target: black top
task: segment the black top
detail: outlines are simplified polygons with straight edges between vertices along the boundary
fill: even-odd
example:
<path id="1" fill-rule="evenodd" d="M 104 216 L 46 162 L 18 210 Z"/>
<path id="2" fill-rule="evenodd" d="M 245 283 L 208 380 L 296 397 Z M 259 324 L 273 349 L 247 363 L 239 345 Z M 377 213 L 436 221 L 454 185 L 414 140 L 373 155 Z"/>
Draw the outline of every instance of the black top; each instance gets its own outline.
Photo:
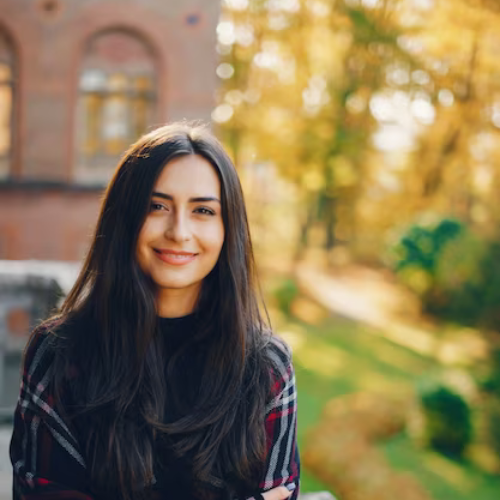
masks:
<path id="1" fill-rule="evenodd" d="M 159 318 L 159 327 L 163 342 L 165 361 L 165 375 L 167 390 L 167 400 L 164 419 L 166 424 L 172 422 L 184 415 L 195 402 L 199 389 L 203 366 L 204 349 L 201 343 L 192 343 L 192 335 L 196 330 L 196 313 L 176 318 Z M 189 494 L 192 485 L 191 464 L 189 457 L 185 457 L 181 460 L 173 455 L 171 442 L 161 440 L 158 444 L 156 451 L 155 477 L 157 481 L 154 488 L 164 492 L 164 498 L 176 498 L 188 500 L 194 498 Z M 182 387 L 182 394 L 175 394 L 171 391 L 173 387 Z"/>
<path id="2" fill-rule="evenodd" d="M 53 389 L 54 364 L 61 332 L 60 327 L 83 328 L 81 332 L 72 332 L 75 337 L 81 335 L 82 344 L 80 348 L 92 348 L 92 342 L 86 342 L 88 334 L 99 334 L 89 323 L 65 324 L 57 318 L 42 324 L 34 330 L 25 352 L 20 393 L 14 416 L 14 426 L 10 449 L 10 456 L 13 467 L 14 500 L 40 500 L 49 498 L 97 500 L 89 480 L 87 459 L 84 451 L 89 428 L 95 421 L 87 412 L 79 413 L 77 402 L 86 395 L 78 395 L 78 384 L 71 383 L 79 376 L 84 376 L 91 367 L 69 366 L 67 386 L 61 395 L 62 399 L 58 405 Z M 256 487 L 260 493 L 276 486 L 293 482 L 298 485 L 300 471 L 298 451 L 296 445 L 296 397 L 295 380 L 290 349 L 273 335 L 269 340 L 266 353 L 270 361 L 271 389 L 265 410 L 265 426 L 267 446 L 264 474 Z M 166 381 L 167 398 L 164 419 L 167 424 L 183 415 L 191 413 L 200 391 L 206 356 L 203 341 L 191 342 L 199 332 L 196 315 L 189 315 L 181 318 L 159 319 L 159 330 L 167 374 Z M 171 443 L 158 441 L 154 466 L 156 484 L 154 498 L 173 500 L 220 500 L 227 497 L 227 491 L 221 490 L 225 477 L 213 490 L 208 484 L 199 487 L 194 495 L 193 490 L 196 486 L 192 480 L 192 458 L 188 456 L 180 460 L 173 456 Z M 175 387 L 181 387 L 182 394 L 174 394 L 172 381 L 177 381 Z M 254 491 L 242 493 L 242 498 L 255 497 Z M 296 500 L 299 490 L 298 486 L 289 500 Z M 174 439 L 170 433 L 166 439 Z"/>
<path id="3" fill-rule="evenodd" d="M 159 317 L 158 321 L 160 332 L 164 341 L 164 345 L 170 352 L 174 352 L 179 348 L 186 344 L 193 337 L 189 334 L 194 333 L 196 326 L 196 320 L 197 316 L 195 312 L 181 317 L 169 318 Z"/>
<path id="4" fill-rule="evenodd" d="M 198 394 L 203 366 L 203 343 L 192 343 L 197 323 L 196 314 L 193 313 L 182 317 L 174 318 L 158 318 L 159 335 L 161 339 L 160 343 L 163 353 L 166 390 L 166 405 L 164 411 L 164 423 L 171 423 L 190 412 Z M 153 488 L 161 498 L 172 500 L 200 500 L 191 493 L 193 485 L 192 462 L 189 453 L 181 458 L 174 455 L 172 448 L 175 443 L 175 438 L 162 435 L 156 443 L 154 453 L 155 458 L 154 467 L 155 482 Z M 94 425 L 85 414 L 74 414 L 72 420 L 78 435 L 85 436 L 89 425 Z M 173 387 L 182 389 L 180 394 L 173 392 Z M 66 406 L 71 407 L 71 401 L 65 401 Z"/>

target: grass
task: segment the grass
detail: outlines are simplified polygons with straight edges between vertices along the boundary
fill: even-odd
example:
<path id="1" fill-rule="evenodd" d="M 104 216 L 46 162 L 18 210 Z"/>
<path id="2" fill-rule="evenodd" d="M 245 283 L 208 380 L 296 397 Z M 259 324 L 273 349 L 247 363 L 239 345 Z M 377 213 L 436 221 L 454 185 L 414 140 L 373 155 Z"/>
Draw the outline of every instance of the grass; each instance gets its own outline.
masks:
<path id="1" fill-rule="evenodd" d="M 299 398 L 298 421 L 298 437 L 299 447 L 305 443 L 307 431 L 318 422 L 323 408 L 328 400 L 349 393 L 366 390 L 389 393 L 407 394 L 412 392 L 416 380 L 424 374 L 431 373 L 441 368 L 437 362 L 391 342 L 368 328 L 347 320 L 329 318 L 318 326 L 311 326 L 296 320 L 279 321 L 278 332 L 293 346 Z M 498 500 L 500 496 L 500 477 L 488 475 L 467 462 L 459 463 L 445 458 L 435 453 L 417 448 L 404 434 L 379 445 L 394 468 L 412 472 L 435 500 Z M 301 492 L 307 492 L 331 489 L 314 478 L 303 466 Z"/>
<path id="2" fill-rule="evenodd" d="M 438 500 L 498 500 L 500 496 L 500 478 L 492 476 L 480 470 L 471 463 L 450 460 L 434 452 L 416 449 L 406 435 L 400 435 L 381 446 L 390 463 L 398 470 L 410 471 L 417 476 L 433 497 Z"/>

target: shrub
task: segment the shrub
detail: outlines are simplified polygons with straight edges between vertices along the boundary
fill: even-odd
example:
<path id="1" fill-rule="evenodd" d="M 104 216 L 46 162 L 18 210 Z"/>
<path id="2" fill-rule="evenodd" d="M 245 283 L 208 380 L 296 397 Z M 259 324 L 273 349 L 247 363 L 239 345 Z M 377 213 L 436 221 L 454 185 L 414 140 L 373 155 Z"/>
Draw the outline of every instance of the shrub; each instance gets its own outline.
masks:
<path id="1" fill-rule="evenodd" d="M 418 433 L 425 444 L 439 452 L 449 456 L 461 457 L 472 438 L 472 421 L 470 407 L 463 397 L 449 387 L 438 381 L 427 379 L 418 385 L 417 392 L 419 399 L 419 409 L 421 413 L 421 428 Z"/>
<path id="2" fill-rule="evenodd" d="M 464 256 L 472 252 L 454 251 L 457 247 L 463 250 L 464 243 L 468 246 L 465 240 L 469 237 L 469 233 L 461 223 L 452 219 L 443 219 L 432 224 L 414 224 L 403 234 L 392 250 L 394 257 L 393 266 L 401 281 L 421 296 L 425 308 L 439 310 L 447 306 L 449 302 L 450 290 L 454 290 L 463 283 L 469 283 L 471 274 L 476 273 L 477 261 L 474 256 L 463 265 Z M 472 269 L 469 263 L 473 264 Z"/>
<path id="3" fill-rule="evenodd" d="M 462 223 L 453 219 L 446 218 L 431 224 L 416 224 L 410 227 L 394 246 L 392 250 L 393 258 L 392 265 L 400 280 L 420 296 L 424 310 L 441 318 L 467 325 L 487 327 L 500 330 L 500 272 L 500 242 L 481 239 Z"/>
<path id="4" fill-rule="evenodd" d="M 490 446 L 496 456 L 500 459 L 500 424 L 499 426 L 500 418 L 500 399 L 493 397 L 489 401 L 487 407 L 487 428 Z"/>
<path id="5" fill-rule="evenodd" d="M 334 399 L 328 403 L 317 426 L 309 431 L 301 456 L 303 463 L 311 473 L 335 491 L 342 500 L 430 500 L 430 497 L 421 484 L 411 475 L 394 471 L 384 455 L 374 444 L 374 440 L 383 439 L 395 433 L 404 419 L 406 405 L 392 400 L 386 400 L 383 396 L 364 393 L 349 395 Z M 373 414 L 379 425 L 374 425 L 371 420 Z M 395 413 L 394 418 L 387 413 Z"/>
<path id="6" fill-rule="evenodd" d="M 492 450 L 498 459 L 499 467 L 500 465 L 500 378 L 500 346 L 492 349 L 490 356 L 490 364 L 487 376 L 483 381 L 482 386 L 485 392 L 486 429 L 488 440 Z"/>
<path id="7" fill-rule="evenodd" d="M 490 361 L 487 374 L 485 378 L 482 383 L 482 388 L 489 394 L 495 396 L 500 399 L 500 347 L 492 347 L 490 354 Z"/>
<path id="8" fill-rule="evenodd" d="M 434 224 L 427 225 L 419 224 L 413 224 L 397 243 L 394 249 L 396 257 L 395 266 L 397 272 L 409 267 L 419 268 L 433 275 L 435 271 L 440 253 L 447 243 L 457 237 L 464 229 L 463 225 L 458 221 L 446 218 Z"/>
<path id="9" fill-rule="evenodd" d="M 482 293 L 480 298 L 482 307 L 481 316 L 482 323 L 489 328 L 500 329 L 500 288 L 498 285 L 500 282 L 500 242 L 493 241 L 489 243 L 486 252 L 480 263 L 482 281 L 481 285 Z"/>

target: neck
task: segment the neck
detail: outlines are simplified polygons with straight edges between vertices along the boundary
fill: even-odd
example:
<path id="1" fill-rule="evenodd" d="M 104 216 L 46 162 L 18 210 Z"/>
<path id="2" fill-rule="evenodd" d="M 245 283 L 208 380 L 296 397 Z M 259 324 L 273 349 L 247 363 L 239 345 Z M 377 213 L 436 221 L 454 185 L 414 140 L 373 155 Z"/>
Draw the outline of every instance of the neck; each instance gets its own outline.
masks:
<path id="1" fill-rule="evenodd" d="M 184 288 L 178 289 L 168 288 L 160 288 L 157 294 L 157 312 L 158 316 L 166 318 L 173 318 L 187 315 L 193 312 L 196 306 L 201 286 L 197 286 L 192 288 Z"/>

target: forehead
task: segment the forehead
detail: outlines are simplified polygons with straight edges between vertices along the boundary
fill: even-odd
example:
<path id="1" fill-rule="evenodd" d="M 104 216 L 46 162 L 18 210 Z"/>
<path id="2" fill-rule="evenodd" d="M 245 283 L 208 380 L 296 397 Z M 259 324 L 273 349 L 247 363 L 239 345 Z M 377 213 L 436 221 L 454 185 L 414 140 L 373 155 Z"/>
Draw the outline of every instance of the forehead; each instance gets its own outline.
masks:
<path id="1" fill-rule="evenodd" d="M 219 177 L 214 166 L 207 160 L 199 155 L 186 155 L 172 159 L 166 164 L 159 176 L 154 187 L 154 191 L 162 192 L 174 196 L 180 196 L 184 195 L 195 196 L 215 196 L 220 199 L 221 189 Z"/>

